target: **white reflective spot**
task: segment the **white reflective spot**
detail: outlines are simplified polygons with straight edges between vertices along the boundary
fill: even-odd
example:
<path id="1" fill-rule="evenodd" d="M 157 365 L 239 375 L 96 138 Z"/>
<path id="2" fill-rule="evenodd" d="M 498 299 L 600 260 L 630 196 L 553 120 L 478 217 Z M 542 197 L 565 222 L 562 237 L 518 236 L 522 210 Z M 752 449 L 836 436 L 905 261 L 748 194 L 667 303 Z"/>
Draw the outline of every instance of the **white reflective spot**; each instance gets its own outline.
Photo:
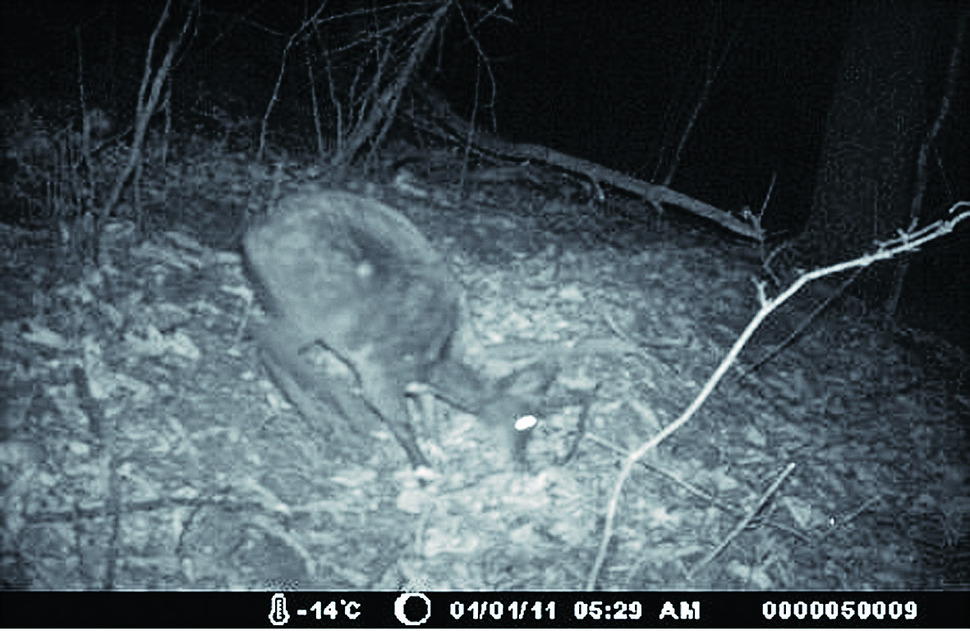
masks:
<path id="1" fill-rule="evenodd" d="M 517 419 L 514 424 L 514 429 L 519 432 L 531 430 L 538 422 L 535 416 L 531 415 L 526 415 Z"/>

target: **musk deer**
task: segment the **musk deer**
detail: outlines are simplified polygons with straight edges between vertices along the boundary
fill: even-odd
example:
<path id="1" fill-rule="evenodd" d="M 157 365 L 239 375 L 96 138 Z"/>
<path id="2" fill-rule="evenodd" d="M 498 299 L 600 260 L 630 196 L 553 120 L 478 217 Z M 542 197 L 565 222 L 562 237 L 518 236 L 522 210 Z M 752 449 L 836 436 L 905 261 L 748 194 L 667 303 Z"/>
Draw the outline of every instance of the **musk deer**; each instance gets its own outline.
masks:
<path id="1" fill-rule="evenodd" d="M 280 385 L 310 422 L 352 429 L 378 419 L 389 427 L 414 466 L 428 464 L 417 443 L 405 396 L 412 384 L 422 384 L 446 401 L 478 416 L 483 422 L 509 426 L 537 400 L 555 377 L 550 369 L 535 365 L 500 379 L 490 379 L 465 362 L 461 287 L 444 261 L 417 228 L 400 213 L 375 200 L 347 192 L 315 191 L 286 198 L 268 220 L 249 231 L 243 240 L 247 262 L 263 292 L 272 320 L 255 332 L 267 365 Z"/>

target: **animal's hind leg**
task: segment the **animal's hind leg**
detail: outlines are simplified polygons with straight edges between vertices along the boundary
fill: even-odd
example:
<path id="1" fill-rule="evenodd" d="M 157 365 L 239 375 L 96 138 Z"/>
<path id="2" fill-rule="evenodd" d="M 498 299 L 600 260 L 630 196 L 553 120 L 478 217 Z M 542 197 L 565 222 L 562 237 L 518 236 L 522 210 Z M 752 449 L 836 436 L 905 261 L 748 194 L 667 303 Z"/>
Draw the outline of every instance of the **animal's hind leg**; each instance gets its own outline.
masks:
<path id="1" fill-rule="evenodd" d="M 350 433 L 365 434 L 364 430 L 381 422 L 388 428 L 405 451 L 413 466 L 427 466 L 428 462 L 418 447 L 413 428 L 407 421 L 408 416 L 403 389 L 395 380 L 378 370 L 360 371 L 350 358 L 337 355 L 353 375 L 346 379 L 327 375 L 325 371 L 315 370 L 313 364 L 305 358 L 302 351 L 316 341 L 299 339 L 286 324 L 284 319 L 256 330 L 255 334 L 265 353 L 265 363 L 279 386 L 308 421 L 332 431 L 337 430 L 346 435 Z"/>
<path id="2" fill-rule="evenodd" d="M 307 420 L 317 428 L 330 432 L 337 431 L 342 434 L 353 433 L 365 433 L 367 429 L 378 426 L 377 420 L 357 395 L 357 389 L 350 379 L 328 374 L 324 369 L 314 366 L 302 351 L 309 345 L 295 335 L 292 328 L 287 326 L 285 320 L 278 320 L 272 324 L 256 329 L 254 333 L 262 350 L 264 362 L 276 383 Z"/>
<path id="3" fill-rule="evenodd" d="M 378 415 L 405 451 L 413 467 L 430 465 L 418 446 L 414 428 L 410 421 L 410 415 L 407 408 L 404 384 L 398 379 L 381 371 L 372 371 L 366 374 L 359 374 L 363 399 L 371 410 Z"/>

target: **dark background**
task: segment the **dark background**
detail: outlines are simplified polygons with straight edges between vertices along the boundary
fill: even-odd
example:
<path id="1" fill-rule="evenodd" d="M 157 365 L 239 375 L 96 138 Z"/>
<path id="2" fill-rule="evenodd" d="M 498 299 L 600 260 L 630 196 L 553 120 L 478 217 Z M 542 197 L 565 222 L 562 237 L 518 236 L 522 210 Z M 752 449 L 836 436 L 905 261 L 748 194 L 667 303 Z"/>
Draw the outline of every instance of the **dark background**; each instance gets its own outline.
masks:
<path id="1" fill-rule="evenodd" d="M 795 237 L 809 215 L 828 110 L 850 21 L 848 4 L 830 2 L 705 2 L 695 0 L 662 3 L 515 1 L 514 23 L 496 22 L 479 34 L 478 45 L 489 54 L 496 83 L 494 110 L 478 108 L 480 124 L 496 119 L 499 132 L 512 141 L 542 144 L 654 182 L 667 172 L 670 154 L 702 91 L 705 70 L 731 45 L 678 164 L 672 188 L 727 210 L 760 207 L 775 172 L 778 178 L 763 223 L 771 235 Z M 6 105 L 20 98 L 77 101 L 78 41 L 82 41 L 89 104 L 125 116 L 132 112 L 148 39 L 163 2 L 62 2 L 6 0 L 2 4 L 2 101 Z M 188 111 L 201 100 L 214 99 L 234 117 L 258 119 L 263 113 L 277 75 L 283 46 L 313 4 L 258 2 L 204 2 L 196 31 L 173 78 L 175 111 Z M 966 226 L 957 232 L 913 257 L 900 311 L 905 320 L 934 329 L 970 349 L 968 263 L 970 240 Z M 932 196 L 922 216 L 937 220 L 955 200 L 970 198 L 967 56 L 964 52 L 957 94 L 939 142 L 937 173 L 950 189 Z M 460 113 L 471 113 L 476 78 L 484 75 L 476 50 L 460 22 L 454 19 L 422 69 L 422 75 L 441 89 Z M 280 126 L 311 129 L 298 75 L 283 91 L 276 120 Z M 945 70 L 955 24 L 941 27 L 938 50 L 926 51 L 934 68 Z M 928 90 L 927 121 L 937 114 L 944 76 L 939 73 Z M 372 8 L 381 4 L 344 2 L 334 4 Z M 491 98 L 490 88 L 479 92 L 479 98 Z"/>

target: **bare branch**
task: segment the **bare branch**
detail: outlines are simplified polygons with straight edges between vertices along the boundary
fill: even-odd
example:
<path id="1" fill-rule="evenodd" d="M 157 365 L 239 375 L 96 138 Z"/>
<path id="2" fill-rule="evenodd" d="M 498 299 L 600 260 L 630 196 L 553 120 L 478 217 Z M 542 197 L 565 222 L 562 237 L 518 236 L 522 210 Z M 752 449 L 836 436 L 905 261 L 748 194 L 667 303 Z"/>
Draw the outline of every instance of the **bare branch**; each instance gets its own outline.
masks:
<path id="1" fill-rule="evenodd" d="M 772 299 L 763 298 L 761 307 L 749 323 L 696 397 L 679 418 L 627 456 L 616 481 L 608 506 L 605 526 L 597 556 L 587 578 L 586 591 L 592 591 L 595 587 L 598 576 L 606 557 L 608 547 L 613 535 L 616 515 L 623 487 L 635 464 L 664 440 L 688 421 L 708 398 L 754 333 L 768 315 L 788 300 L 809 282 L 847 270 L 866 267 L 878 261 L 891 259 L 904 253 L 916 251 L 924 244 L 949 234 L 962 221 L 970 218 L 970 201 L 961 201 L 953 205 L 948 213 L 952 218 L 948 220 L 940 220 L 917 230 L 901 232 L 896 238 L 878 244 L 874 252 L 854 259 L 811 271 L 801 276 L 779 295 Z"/>

